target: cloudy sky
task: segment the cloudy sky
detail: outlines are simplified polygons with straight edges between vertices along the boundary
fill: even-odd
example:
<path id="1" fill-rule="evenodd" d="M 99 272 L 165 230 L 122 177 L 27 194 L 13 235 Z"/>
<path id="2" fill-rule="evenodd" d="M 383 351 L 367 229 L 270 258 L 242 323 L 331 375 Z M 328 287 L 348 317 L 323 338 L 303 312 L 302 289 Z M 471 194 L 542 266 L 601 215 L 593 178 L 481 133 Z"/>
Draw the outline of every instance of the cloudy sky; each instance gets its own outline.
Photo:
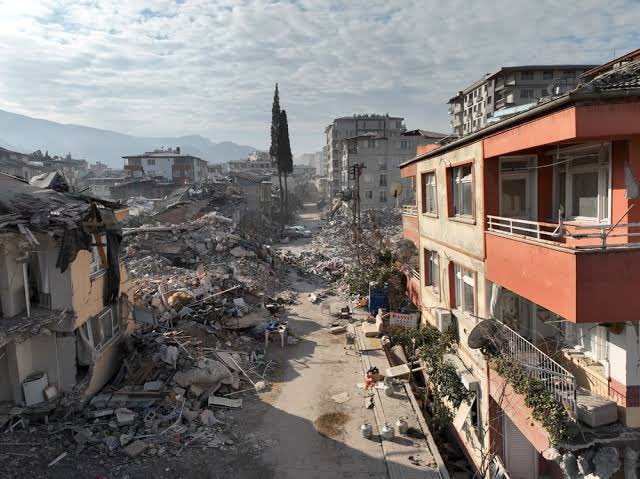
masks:
<path id="1" fill-rule="evenodd" d="M 333 117 L 355 113 L 376 112 L 404 116 L 408 127 L 448 131 L 446 99 L 484 73 L 505 65 L 544 63 L 599 63 L 640 46 L 640 2 L 635 0 L 579 1 L 536 0 L 449 1 L 415 0 L 300 0 L 278 1 L 256 0 L 104 0 L 0 0 L 0 109 L 61 122 L 74 123 L 146 136 L 201 134 L 215 141 L 228 140 L 261 148 L 268 146 L 273 84 L 280 82 L 282 107 L 288 111 L 294 154 L 320 149 L 323 142 L 323 130 Z"/>

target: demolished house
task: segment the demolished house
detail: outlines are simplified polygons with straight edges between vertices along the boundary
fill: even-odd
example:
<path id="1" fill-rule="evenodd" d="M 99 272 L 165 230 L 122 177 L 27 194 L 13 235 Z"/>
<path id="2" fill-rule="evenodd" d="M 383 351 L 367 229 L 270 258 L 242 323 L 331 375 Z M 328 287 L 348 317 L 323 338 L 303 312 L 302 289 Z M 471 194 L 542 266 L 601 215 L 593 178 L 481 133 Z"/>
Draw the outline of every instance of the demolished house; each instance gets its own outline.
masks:
<path id="1" fill-rule="evenodd" d="M 130 309 L 127 297 L 127 275 L 119 255 L 121 237 L 118 220 L 123 211 L 117 209 L 116 204 L 64 191 L 64 188 L 48 189 L 32 185 L 12 177 L 0 175 L 0 403 L 30 406 L 54 398 L 61 393 L 76 389 L 84 398 L 99 391 L 116 370 L 119 344 L 127 327 Z"/>

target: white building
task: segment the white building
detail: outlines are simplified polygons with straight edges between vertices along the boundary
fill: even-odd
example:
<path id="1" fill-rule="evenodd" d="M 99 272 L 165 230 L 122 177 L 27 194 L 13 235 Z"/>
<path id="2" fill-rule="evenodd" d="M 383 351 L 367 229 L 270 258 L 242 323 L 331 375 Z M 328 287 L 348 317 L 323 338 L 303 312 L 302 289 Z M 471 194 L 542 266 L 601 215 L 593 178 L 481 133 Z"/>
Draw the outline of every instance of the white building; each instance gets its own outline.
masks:
<path id="1" fill-rule="evenodd" d="M 167 180 L 182 183 L 189 183 L 201 181 L 208 177 L 208 170 L 206 161 L 194 156 L 181 153 L 179 146 L 174 149 L 160 149 L 138 155 L 122 156 L 127 162 L 125 169 L 130 177 L 161 177 Z"/>

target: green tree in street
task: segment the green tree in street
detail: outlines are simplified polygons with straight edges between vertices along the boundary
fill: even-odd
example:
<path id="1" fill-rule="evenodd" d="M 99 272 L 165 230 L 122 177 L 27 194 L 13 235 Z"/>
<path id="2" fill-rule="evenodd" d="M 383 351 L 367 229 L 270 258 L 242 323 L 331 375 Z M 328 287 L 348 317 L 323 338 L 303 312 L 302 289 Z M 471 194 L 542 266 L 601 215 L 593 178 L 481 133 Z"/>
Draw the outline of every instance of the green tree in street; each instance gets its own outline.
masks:
<path id="1" fill-rule="evenodd" d="M 284 173 L 284 182 L 285 214 L 285 218 L 289 219 L 289 204 L 287 180 L 287 176 L 293 172 L 293 161 L 290 144 L 287 115 L 285 110 L 281 110 L 278 126 L 279 130 L 278 145 L 278 171 Z"/>
<path id="2" fill-rule="evenodd" d="M 283 198 L 284 192 L 282 182 L 282 171 L 279 156 L 279 146 L 280 130 L 279 126 L 281 110 L 280 110 L 278 85 L 276 82 L 272 110 L 271 133 L 271 144 L 269 149 L 269 153 L 272 162 L 277 168 L 279 181 L 280 195 L 280 214 L 282 220 L 283 204 Z"/>

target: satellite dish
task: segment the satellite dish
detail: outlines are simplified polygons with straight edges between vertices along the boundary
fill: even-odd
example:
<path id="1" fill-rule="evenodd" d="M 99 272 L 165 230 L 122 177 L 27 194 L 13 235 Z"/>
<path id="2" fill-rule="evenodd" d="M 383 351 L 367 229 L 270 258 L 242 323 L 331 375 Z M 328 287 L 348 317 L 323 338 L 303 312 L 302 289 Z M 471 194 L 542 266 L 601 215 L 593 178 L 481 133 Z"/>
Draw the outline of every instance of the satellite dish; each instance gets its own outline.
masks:
<path id="1" fill-rule="evenodd" d="M 402 183 L 398 182 L 393 182 L 391 185 L 390 189 L 390 193 L 392 197 L 397 197 L 401 194 L 403 190 L 403 186 Z"/>
<path id="2" fill-rule="evenodd" d="M 494 321 L 488 320 L 483 320 L 475 326 L 470 332 L 467 341 L 469 348 L 474 349 L 478 349 L 502 343 L 501 338 L 500 329 Z"/>

